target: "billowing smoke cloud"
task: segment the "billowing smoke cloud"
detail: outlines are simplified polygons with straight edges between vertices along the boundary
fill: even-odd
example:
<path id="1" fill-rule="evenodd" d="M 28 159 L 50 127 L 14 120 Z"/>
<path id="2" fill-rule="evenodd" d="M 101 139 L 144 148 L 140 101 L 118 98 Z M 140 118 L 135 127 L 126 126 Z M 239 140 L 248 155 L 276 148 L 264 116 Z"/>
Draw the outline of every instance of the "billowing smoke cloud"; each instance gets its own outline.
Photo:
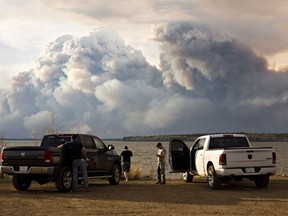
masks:
<path id="1" fill-rule="evenodd" d="M 249 48 L 229 37 L 202 26 L 183 22 L 160 25 L 155 30 L 155 39 L 160 44 L 162 53 L 160 57 L 161 61 L 160 69 L 150 65 L 140 51 L 126 45 L 124 41 L 116 32 L 103 28 L 96 28 L 87 37 L 75 38 L 71 36 L 63 36 L 48 44 L 45 54 L 36 61 L 37 65 L 29 71 L 23 72 L 14 78 L 10 89 L 1 93 L 0 116 L 0 132 L 6 137 L 31 137 L 34 130 L 40 130 L 51 121 L 52 112 L 56 114 L 57 124 L 59 131 L 65 131 L 69 130 L 95 134 L 101 137 L 119 137 L 135 135 L 165 134 L 232 131 L 273 132 L 285 132 L 288 125 L 288 118 L 286 114 L 288 97 L 287 90 L 288 73 L 277 73 L 268 70 L 265 59 L 257 55 Z"/>
<path id="2" fill-rule="evenodd" d="M 187 123 L 185 126 L 193 131 L 251 131 L 259 132 L 286 131 L 288 124 L 286 114 L 288 90 L 287 84 L 288 80 L 288 76 L 287 72 L 277 73 L 268 70 L 266 60 L 244 45 L 239 43 L 233 39 L 202 26 L 183 22 L 185 23 L 172 23 L 160 26 L 155 31 L 155 40 L 161 42 L 163 53 L 161 56 L 161 66 L 165 87 L 176 90 L 187 96 L 191 99 L 200 98 L 209 102 L 212 110 L 208 113 L 204 110 L 197 119 L 190 118 L 191 124 Z M 202 126 L 197 127 L 198 123 Z M 189 111 L 193 113 L 193 109 Z"/>

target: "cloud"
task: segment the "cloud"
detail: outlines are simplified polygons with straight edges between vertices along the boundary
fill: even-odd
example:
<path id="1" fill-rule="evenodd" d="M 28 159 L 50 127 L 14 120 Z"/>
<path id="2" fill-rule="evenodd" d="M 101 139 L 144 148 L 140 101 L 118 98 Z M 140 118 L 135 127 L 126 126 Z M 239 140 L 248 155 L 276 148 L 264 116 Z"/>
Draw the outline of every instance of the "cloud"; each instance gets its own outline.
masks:
<path id="1" fill-rule="evenodd" d="M 287 89 L 286 85 L 288 76 L 286 71 L 280 74 L 267 69 L 267 62 L 263 57 L 259 56 L 250 48 L 232 38 L 200 25 L 196 25 L 188 22 L 176 22 L 162 25 L 155 29 L 155 40 L 160 42 L 162 47 L 161 66 L 165 85 L 169 88 L 174 89 L 180 89 L 182 93 L 191 95 L 191 98 L 196 97 L 207 99 L 213 104 L 214 108 L 215 119 L 223 118 L 218 128 L 232 128 L 244 130 L 249 129 L 269 131 L 279 130 L 284 131 L 283 124 L 278 122 L 279 119 L 274 117 L 281 111 L 281 107 L 286 105 Z M 200 116 L 205 116 L 204 113 Z"/>
<path id="2" fill-rule="evenodd" d="M 123 39 L 114 31 L 104 28 L 96 28 L 87 36 L 76 38 L 69 36 L 62 36 L 47 45 L 46 53 L 37 59 L 35 68 L 15 76 L 10 90 L 2 92 L 1 103 L 1 126 L 0 131 L 8 136 L 12 136 L 10 129 L 3 126 L 10 120 L 9 115 L 26 133 L 41 128 L 38 123 L 43 121 L 43 126 L 48 124 L 49 113 L 56 113 L 58 121 L 63 123 L 66 129 L 77 128 L 89 128 L 104 136 L 106 131 L 113 131 L 115 136 L 119 136 L 123 131 L 128 134 L 129 130 L 122 125 L 129 124 L 129 115 L 125 109 L 129 111 L 145 110 L 151 100 L 163 87 L 161 74 L 155 67 L 148 64 L 141 52 L 126 45 Z"/>
<path id="3" fill-rule="evenodd" d="M 79 37 L 85 35 L 93 28 L 98 25 L 116 29 L 124 39 L 126 43 L 131 45 L 136 49 L 141 50 L 148 62 L 154 65 L 158 66 L 158 47 L 149 39 L 151 35 L 150 26 L 165 22 L 187 20 L 200 23 L 218 29 L 237 38 L 237 41 L 241 41 L 261 55 L 265 56 L 269 61 L 270 66 L 278 69 L 287 66 L 287 18 L 286 14 L 287 2 L 283 0 L 275 0 L 272 4 L 266 0 L 259 4 L 258 0 L 244 1 L 233 1 L 221 0 L 217 1 L 183 0 L 179 1 L 163 0 L 145 0 L 133 1 L 125 0 L 118 2 L 111 0 L 101 2 L 89 0 L 81 2 L 73 0 L 67 4 L 64 0 L 54 1 L 44 0 L 40 1 L 30 0 L 26 2 L 15 0 L 11 2 L 4 0 L 0 0 L 2 11 L 0 15 L 0 43 L 6 44 L 1 50 L 5 55 L 6 64 L 2 64 L 1 75 L 8 76 L 15 75 L 15 72 L 29 70 L 35 58 L 40 55 L 46 44 L 62 34 L 69 34 Z M 1 88 L 6 81 L 1 80 Z"/>
<path id="4" fill-rule="evenodd" d="M 202 18 L 201 22 L 220 29 L 223 31 L 227 32 L 259 52 L 263 55 L 269 56 L 286 51 L 287 52 L 287 41 L 286 34 L 287 36 L 287 29 L 285 26 L 288 20 L 286 15 L 287 1 L 281 0 L 273 1 L 273 6 L 269 0 L 262 1 L 261 5 L 258 0 L 246 1 L 228 1 L 230 0 L 212 1 L 209 0 L 204 2 L 202 6 L 204 16 Z"/>
<path id="5" fill-rule="evenodd" d="M 100 27 L 94 29 L 88 36 L 76 37 L 69 35 L 61 36 L 47 45 L 45 53 L 36 60 L 36 66 L 15 76 L 10 88 L 1 91 L 0 112 L 0 133 L 6 137 L 31 137 L 34 130 L 39 130 L 48 125 L 52 113 L 56 113 L 57 123 L 61 130 L 69 130 L 92 133 L 102 137 L 118 137 L 140 135 L 235 131 L 268 132 L 281 132 L 286 131 L 288 119 L 285 114 L 287 110 L 288 94 L 287 82 L 288 78 L 287 72 L 277 73 L 272 70 L 267 70 L 267 60 L 256 53 L 248 46 L 225 34 L 205 26 L 189 22 L 172 22 L 156 26 L 154 39 L 160 46 L 161 52 L 159 69 L 149 64 L 146 60 L 141 51 L 125 44 L 124 40 L 113 30 Z"/>

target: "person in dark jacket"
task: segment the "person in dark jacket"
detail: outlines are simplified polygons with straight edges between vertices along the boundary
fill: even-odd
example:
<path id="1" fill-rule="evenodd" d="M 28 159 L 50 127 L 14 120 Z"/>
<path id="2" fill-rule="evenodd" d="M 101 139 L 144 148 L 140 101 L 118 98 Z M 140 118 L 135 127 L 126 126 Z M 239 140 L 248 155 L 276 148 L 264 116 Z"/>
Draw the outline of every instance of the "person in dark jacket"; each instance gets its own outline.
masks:
<path id="1" fill-rule="evenodd" d="M 131 158 L 133 155 L 133 154 L 130 150 L 129 151 L 127 146 L 124 147 L 124 149 L 126 150 L 122 151 L 121 155 L 122 159 L 122 169 L 124 173 L 125 181 L 128 181 L 129 179 L 129 174 L 131 166 Z"/>
<path id="2" fill-rule="evenodd" d="M 84 185 L 84 189 L 85 191 L 89 191 L 88 181 L 87 170 L 86 160 L 90 160 L 87 157 L 85 148 L 81 142 L 77 141 L 76 142 L 77 136 L 78 135 L 72 135 L 71 137 L 71 141 L 64 144 L 58 146 L 59 149 L 63 149 L 69 156 L 69 157 L 72 161 L 72 191 L 76 191 L 78 186 L 78 171 L 80 167 L 82 173 Z"/>

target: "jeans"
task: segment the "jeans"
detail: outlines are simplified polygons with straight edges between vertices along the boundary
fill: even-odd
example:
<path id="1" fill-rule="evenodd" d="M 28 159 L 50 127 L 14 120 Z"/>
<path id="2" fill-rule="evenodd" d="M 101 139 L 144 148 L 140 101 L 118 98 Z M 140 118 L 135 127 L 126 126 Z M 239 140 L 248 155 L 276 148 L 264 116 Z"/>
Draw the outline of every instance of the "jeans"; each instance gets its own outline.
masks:
<path id="1" fill-rule="evenodd" d="M 72 165 L 72 190 L 77 190 L 78 184 L 78 172 L 80 166 L 80 168 L 82 173 L 84 184 L 84 190 L 88 190 L 89 189 L 88 182 L 87 170 L 86 161 L 83 159 L 75 159 L 77 160 L 73 160 Z"/>
<path id="2" fill-rule="evenodd" d="M 162 162 L 158 163 L 157 172 L 157 176 L 159 184 L 160 182 L 162 183 L 166 183 L 165 170 L 165 163 L 160 163 Z"/>

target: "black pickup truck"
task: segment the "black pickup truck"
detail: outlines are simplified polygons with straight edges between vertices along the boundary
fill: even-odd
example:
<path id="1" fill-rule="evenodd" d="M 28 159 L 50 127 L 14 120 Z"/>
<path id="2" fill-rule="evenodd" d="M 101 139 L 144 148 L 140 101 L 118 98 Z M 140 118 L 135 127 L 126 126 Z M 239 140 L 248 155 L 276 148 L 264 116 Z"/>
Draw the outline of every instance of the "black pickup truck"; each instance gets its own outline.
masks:
<path id="1" fill-rule="evenodd" d="M 36 181 L 40 184 L 44 184 L 50 182 L 55 182 L 55 185 L 58 191 L 63 192 L 70 191 L 72 186 L 72 175 L 71 162 L 65 152 L 57 148 L 58 145 L 71 141 L 72 134 L 50 134 L 43 137 L 40 146 L 29 146 L 7 147 L 2 149 L 1 154 L 1 170 L 3 174 L 13 175 L 13 185 L 18 190 L 24 191 L 29 189 L 32 181 Z M 111 185 L 116 185 L 119 183 L 121 174 L 121 157 L 116 152 L 113 145 L 106 146 L 102 140 L 96 136 L 85 134 L 76 134 L 78 141 L 82 142 L 87 151 L 87 155 L 89 159 L 87 167 L 88 177 L 102 178 L 106 178 Z M 80 172 L 78 180 L 80 184 L 83 179 L 81 172 Z"/>

